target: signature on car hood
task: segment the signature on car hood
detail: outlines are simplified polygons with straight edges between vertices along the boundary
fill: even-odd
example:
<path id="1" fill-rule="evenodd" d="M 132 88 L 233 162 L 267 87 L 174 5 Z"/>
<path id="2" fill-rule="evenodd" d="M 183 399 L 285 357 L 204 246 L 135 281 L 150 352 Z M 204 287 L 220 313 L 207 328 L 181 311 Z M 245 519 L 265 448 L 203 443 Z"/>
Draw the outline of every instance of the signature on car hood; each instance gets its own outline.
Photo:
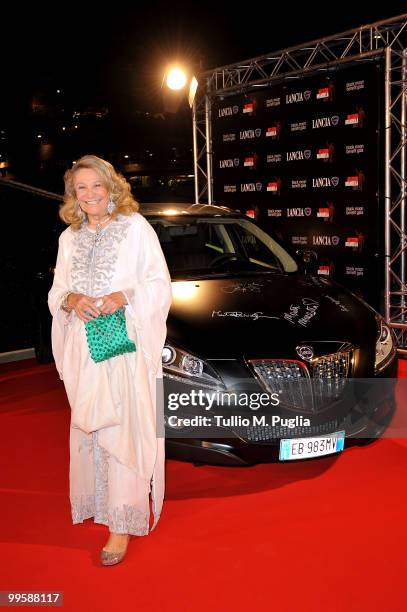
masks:
<path id="1" fill-rule="evenodd" d="M 186 349 L 201 355 L 216 358 L 233 358 L 244 354 L 269 355 L 277 353 L 282 356 L 292 354 L 292 348 L 302 342 L 324 340 L 349 342 L 360 346 L 368 341 L 370 345 L 376 333 L 375 314 L 345 288 L 316 277 L 273 274 L 179 281 L 173 281 L 173 301 L 167 324 L 169 340 Z"/>

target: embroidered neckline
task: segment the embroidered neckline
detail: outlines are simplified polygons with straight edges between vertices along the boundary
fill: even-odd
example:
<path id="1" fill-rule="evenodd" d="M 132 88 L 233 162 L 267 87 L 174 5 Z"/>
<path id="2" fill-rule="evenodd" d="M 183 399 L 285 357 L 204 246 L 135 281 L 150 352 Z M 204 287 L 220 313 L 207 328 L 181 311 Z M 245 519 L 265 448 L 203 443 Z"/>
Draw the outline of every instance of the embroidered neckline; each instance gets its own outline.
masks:
<path id="1" fill-rule="evenodd" d="M 84 222 L 83 225 L 84 229 L 93 234 L 97 233 L 96 232 L 96 229 L 92 229 L 88 227 L 88 222 Z M 100 231 L 100 233 L 104 232 L 118 217 L 117 217 L 113 219 L 106 225 Z"/>
<path id="2" fill-rule="evenodd" d="M 71 281 L 72 289 L 76 292 L 90 295 L 94 297 L 110 293 L 110 285 L 114 275 L 120 244 L 126 236 L 131 223 L 130 219 L 123 215 L 119 215 L 99 232 L 89 230 L 84 221 L 74 236 L 74 248 L 72 256 Z"/>

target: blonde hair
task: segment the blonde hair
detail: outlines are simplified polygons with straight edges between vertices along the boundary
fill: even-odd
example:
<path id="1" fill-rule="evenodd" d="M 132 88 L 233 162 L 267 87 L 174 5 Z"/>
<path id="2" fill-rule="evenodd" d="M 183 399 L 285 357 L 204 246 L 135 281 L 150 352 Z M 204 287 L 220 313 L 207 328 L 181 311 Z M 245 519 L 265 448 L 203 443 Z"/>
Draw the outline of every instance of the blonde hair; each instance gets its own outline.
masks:
<path id="1" fill-rule="evenodd" d="M 81 210 L 77 201 L 73 180 L 76 172 L 82 169 L 91 169 L 97 172 L 101 180 L 110 193 L 115 204 L 116 205 L 110 217 L 115 218 L 118 214 L 129 215 L 138 211 L 140 206 L 131 193 L 131 186 L 123 176 L 115 170 L 112 164 L 94 155 L 84 155 L 64 174 L 65 191 L 63 203 L 60 207 L 59 212 L 60 218 L 74 230 L 78 230 L 87 215 Z"/>

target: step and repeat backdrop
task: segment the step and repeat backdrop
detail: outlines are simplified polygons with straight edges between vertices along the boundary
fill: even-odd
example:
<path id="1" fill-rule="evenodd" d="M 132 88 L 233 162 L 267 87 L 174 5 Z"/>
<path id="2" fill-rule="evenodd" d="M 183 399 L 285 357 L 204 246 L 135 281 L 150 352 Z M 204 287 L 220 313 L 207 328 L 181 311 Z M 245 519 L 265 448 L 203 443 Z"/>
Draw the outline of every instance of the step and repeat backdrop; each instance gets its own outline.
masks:
<path id="1" fill-rule="evenodd" d="M 255 218 L 263 228 L 272 232 L 295 250 L 308 251 L 314 273 L 338 281 L 363 297 L 377 309 L 382 309 L 383 287 L 383 248 L 384 218 L 382 185 L 383 165 L 383 142 L 380 128 L 383 90 L 383 66 L 377 60 L 355 66 L 320 72 L 318 76 L 295 78 L 280 84 L 212 101 L 214 201 L 241 211 Z"/>

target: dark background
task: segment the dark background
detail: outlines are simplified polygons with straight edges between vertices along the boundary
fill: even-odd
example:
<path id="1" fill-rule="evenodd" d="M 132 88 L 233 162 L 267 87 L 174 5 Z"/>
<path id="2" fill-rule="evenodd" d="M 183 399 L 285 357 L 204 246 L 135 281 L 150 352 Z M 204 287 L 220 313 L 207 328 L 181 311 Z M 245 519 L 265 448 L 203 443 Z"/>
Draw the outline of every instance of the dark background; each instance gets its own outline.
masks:
<path id="1" fill-rule="evenodd" d="M 63 194 L 63 172 L 82 154 L 92 153 L 107 158 L 130 179 L 138 200 L 193 200 L 191 111 L 185 98 L 175 105 L 162 86 L 166 65 L 180 59 L 195 73 L 278 50 L 401 14 L 406 10 L 404 2 L 389 2 L 375 9 L 349 2 L 319 4 L 223 3 L 137 2 L 130 4 L 93 4 L 79 3 L 25 6 L 17 3 L 2 4 L 0 18 L 1 89 L 0 98 L 0 173 L 4 176 Z M 3 324 L 0 352 L 33 346 L 37 334 L 36 293 L 46 290 L 44 273 L 55 260 L 57 239 L 62 227 L 58 217 L 59 203 L 0 184 L 0 205 L 2 209 L 2 238 L 0 242 L 2 303 L 0 314 Z"/>
<path id="2" fill-rule="evenodd" d="M 0 120 L 0 153 L 10 161 L 9 172 L 40 184 L 55 184 L 62 189 L 61 172 L 83 153 L 103 154 L 120 167 L 127 153 L 129 162 L 152 162 L 156 168 L 166 166 L 190 171 L 192 167 L 192 136 L 190 112 L 185 98 L 175 111 L 161 85 L 168 62 L 180 59 L 195 72 L 243 60 L 401 14 L 406 2 L 387 2 L 385 6 L 366 7 L 353 2 L 329 3 L 229 3 L 136 2 L 111 5 L 87 3 L 23 6 L 16 3 L 2 6 L 0 28 L 1 73 Z M 55 180 L 49 181 L 52 169 Z"/>

